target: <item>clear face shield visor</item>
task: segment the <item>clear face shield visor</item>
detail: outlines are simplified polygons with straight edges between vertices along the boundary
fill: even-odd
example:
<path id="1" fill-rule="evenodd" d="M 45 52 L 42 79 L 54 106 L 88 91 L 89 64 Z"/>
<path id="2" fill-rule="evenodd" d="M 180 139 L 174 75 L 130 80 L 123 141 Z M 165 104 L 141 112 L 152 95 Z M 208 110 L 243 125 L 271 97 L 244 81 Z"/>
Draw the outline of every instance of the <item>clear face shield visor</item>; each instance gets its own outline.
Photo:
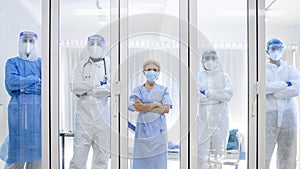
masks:
<path id="1" fill-rule="evenodd" d="M 103 52 L 105 48 L 105 42 L 103 37 L 99 35 L 93 35 L 95 36 L 90 36 L 88 39 L 87 47 L 90 55 L 91 57 L 96 59 L 101 58 L 103 58 L 104 57 Z"/>
<path id="2" fill-rule="evenodd" d="M 27 36 L 25 37 L 23 37 L 21 41 L 21 46 L 26 55 L 29 55 L 32 51 L 34 48 L 35 43 L 35 39 L 31 37 Z"/>
<path id="3" fill-rule="evenodd" d="M 19 51 L 20 53 L 24 53 L 28 56 L 35 50 L 35 46 L 37 38 L 37 34 L 33 33 L 34 32 L 24 31 L 26 32 L 22 32 L 20 33 L 19 46 Z"/>

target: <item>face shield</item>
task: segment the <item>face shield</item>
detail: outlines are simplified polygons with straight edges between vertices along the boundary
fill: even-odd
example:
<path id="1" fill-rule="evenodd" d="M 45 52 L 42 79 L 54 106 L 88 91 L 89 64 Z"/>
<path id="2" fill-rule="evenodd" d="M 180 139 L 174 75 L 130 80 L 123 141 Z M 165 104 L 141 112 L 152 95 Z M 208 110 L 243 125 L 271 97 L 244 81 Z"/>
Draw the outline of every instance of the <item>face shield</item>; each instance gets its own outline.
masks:
<path id="1" fill-rule="evenodd" d="M 19 57 L 25 60 L 33 61 L 37 60 L 36 48 L 35 47 L 37 38 L 38 38 L 37 34 L 36 34 L 33 32 L 27 31 L 25 31 L 20 33 L 19 42 Z"/>
<path id="2" fill-rule="evenodd" d="M 277 45 L 270 45 L 268 52 L 268 54 L 272 60 L 277 61 L 281 59 L 283 55 L 284 51 L 284 50 L 283 46 Z"/>
<path id="3" fill-rule="evenodd" d="M 213 50 L 208 50 L 204 52 L 202 57 L 202 61 L 204 69 L 208 71 L 210 71 L 216 69 L 218 64 L 218 58 L 217 53 Z"/>
<path id="4" fill-rule="evenodd" d="M 283 55 L 284 51 L 284 47 L 283 43 L 278 39 L 274 38 L 270 40 L 267 43 L 266 49 L 267 48 L 266 52 L 272 60 L 276 61 L 280 60 Z"/>
<path id="5" fill-rule="evenodd" d="M 105 41 L 103 37 L 99 35 L 93 35 L 88 38 L 88 42 L 87 46 L 90 56 L 91 57 L 95 59 L 104 58 Z"/>

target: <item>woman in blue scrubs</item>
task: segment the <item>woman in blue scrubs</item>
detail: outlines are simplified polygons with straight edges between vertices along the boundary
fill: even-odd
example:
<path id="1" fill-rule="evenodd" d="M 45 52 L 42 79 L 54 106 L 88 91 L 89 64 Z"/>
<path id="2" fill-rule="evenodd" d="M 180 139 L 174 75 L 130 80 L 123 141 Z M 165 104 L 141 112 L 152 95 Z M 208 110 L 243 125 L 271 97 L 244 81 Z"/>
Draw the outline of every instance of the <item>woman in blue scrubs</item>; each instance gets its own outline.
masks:
<path id="1" fill-rule="evenodd" d="M 147 60 L 143 65 L 143 72 L 146 78 L 147 79 L 145 83 L 135 88 L 130 95 L 129 99 L 130 101 L 129 110 L 139 112 L 137 119 L 137 121 L 135 133 L 134 150 L 133 169 L 167 169 L 167 130 L 165 113 L 169 113 L 170 107 L 172 104 L 167 87 L 155 83 L 155 82 L 159 75 L 160 71 L 160 65 L 157 61 L 153 60 Z"/>

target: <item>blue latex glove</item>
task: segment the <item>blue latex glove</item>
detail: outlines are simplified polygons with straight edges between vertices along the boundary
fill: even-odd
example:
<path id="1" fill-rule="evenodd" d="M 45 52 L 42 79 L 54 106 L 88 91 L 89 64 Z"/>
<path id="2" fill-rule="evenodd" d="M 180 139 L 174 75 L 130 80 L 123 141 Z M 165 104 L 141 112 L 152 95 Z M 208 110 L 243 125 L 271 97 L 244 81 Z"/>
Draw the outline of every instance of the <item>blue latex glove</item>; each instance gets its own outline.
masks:
<path id="1" fill-rule="evenodd" d="M 200 93 L 204 95 L 205 95 L 205 90 L 200 90 Z"/>
<path id="2" fill-rule="evenodd" d="M 84 93 L 80 95 L 81 94 L 76 94 L 77 97 L 86 96 L 87 96 L 87 93 L 86 92 Z"/>
<path id="3" fill-rule="evenodd" d="M 292 86 L 292 83 L 288 81 L 286 82 L 288 86 L 288 87 Z"/>
<path id="4" fill-rule="evenodd" d="M 106 84 L 108 83 L 100 81 L 100 84 L 101 86 Z"/>

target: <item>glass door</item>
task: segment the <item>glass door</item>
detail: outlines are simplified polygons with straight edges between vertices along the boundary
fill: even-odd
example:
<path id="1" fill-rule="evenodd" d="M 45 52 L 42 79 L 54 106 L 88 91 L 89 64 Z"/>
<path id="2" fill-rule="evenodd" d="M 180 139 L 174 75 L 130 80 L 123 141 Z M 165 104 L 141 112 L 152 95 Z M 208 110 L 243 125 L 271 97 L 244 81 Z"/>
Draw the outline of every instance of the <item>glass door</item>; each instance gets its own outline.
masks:
<path id="1" fill-rule="evenodd" d="M 266 133 L 266 151 L 265 168 L 286 168 L 299 168 L 299 117 L 299 90 L 298 83 L 300 75 L 299 72 L 300 68 L 299 61 L 299 51 L 300 29 L 299 11 L 296 6 L 299 5 L 299 1 L 293 0 L 289 0 L 284 2 L 265 0 L 265 15 L 266 13 L 265 23 L 266 27 L 264 48 L 266 52 L 262 53 L 261 57 L 265 59 L 266 65 L 266 124 L 265 129 Z M 274 86 L 271 83 L 278 85 L 278 84 L 283 82 L 283 87 L 274 90 Z"/>
<path id="2" fill-rule="evenodd" d="M 108 168 L 142 168 L 159 166 L 165 168 L 253 168 L 257 166 L 258 153 L 257 142 L 259 131 L 257 127 L 262 122 L 258 120 L 259 102 L 265 98 L 260 95 L 265 88 L 257 83 L 262 76 L 257 71 L 260 63 L 257 58 L 257 45 L 261 43 L 261 39 L 257 39 L 258 27 L 256 1 L 252 0 L 223 2 L 219 0 L 209 1 L 166 0 L 162 1 L 156 0 L 95 1 L 74 1 L 63 0 L 57 1 L 58 17 L 57 25 L 57 50 L 58 56 L 53 71 L 59 76 L 54 82 L 57 88 L 57 105 L 58 117 L 54 117 L 59 127 L 54 133 L 59 140 L 59 168 L 68 168 L 72 166 L 108 166 Z"/>
<path id="3" fill-rule="evenodd" d="M 190 105 L 192 112 L 190 113 L 191 145 L 191 168 L 205 169 L 203 168 L 248 168 L 249 124 L 249 66 L 249 57 L 248 53 L 249 47 L 248 30 L 248 1 L 224 1 L 220 0 L 208 1 L 201 0 L 197 2 L 196 12 L 197 18 L 194 26 L 196 39 L 193 39 L 195 44 L 193 48 L 190 60 L 191 72 L 191 80 L 190 89 L 191 93 L 190 100 Z"/>
<path id="4" fill-rule="evenodd" d="M 110 22 L 110 1 L 79 0 L 75 1 L 65 0 L 59 1 L 59 29 L 58 33 L 59 41 L 59 67 L 59 134 L 60 166 L 60 168 L 110 168 L 110 105 Z"/>
<path id="5" fill-rule="evenodd" d="M 22 1 L 14 0 L 10 1 L 0 0 L 0 22 L 1 20 L 0 35 L 2 40 L 0 43 L 0 65 L 1 69 L 0 76 L 0 131 L 0 168 L 9 167 L 14 168 L 24 166 L 27 162 L 27 166 L 32 165 L 36 168 L 42 168 L 42 125 L 47 124 L 42 119 L 49 114 L 42 115 L 42 100 L 49 96 L 42 94 L 42 89 L 47 90 L 46 86 L 41 85 L 46 83 L 45 75 L 42 71 L 42 65 L 47 62 L 48 55 L 42 55 L 43 38 L 47 38 L 42 33 L 42 0 L 36 0 Z M 48 22 L 48 20 L 43 20 L 43 22 Z"/>
<path id="6" fill-rule="evenodd" d="M 128 125 L 125 137 L 120 137 L 127 140 L 127 146 L 128 169 L 141 168 L 145 167 L 152 168 L 159 166 L 162 168 L 180 168 L 180 159 L 181 117 L 182 113 L 180 103 L 181 98 L 180 93 L 181 86 L 180 77 L 180 62 L 181 57 L 180 52 L 179 17 L 179 1 L 142 1 L 128 0 L 128 16 L 127 20 L 128 28 L 128 35 L 126 39 L 126 53 L 121 53 L 122 64 L 127 64 L 127 85 L 128 95 L 126 99 L 128 102 L 127 114 L 120 120 L 128 120 Z M 140 109 L 138 105 L 141 105 Z"/>

